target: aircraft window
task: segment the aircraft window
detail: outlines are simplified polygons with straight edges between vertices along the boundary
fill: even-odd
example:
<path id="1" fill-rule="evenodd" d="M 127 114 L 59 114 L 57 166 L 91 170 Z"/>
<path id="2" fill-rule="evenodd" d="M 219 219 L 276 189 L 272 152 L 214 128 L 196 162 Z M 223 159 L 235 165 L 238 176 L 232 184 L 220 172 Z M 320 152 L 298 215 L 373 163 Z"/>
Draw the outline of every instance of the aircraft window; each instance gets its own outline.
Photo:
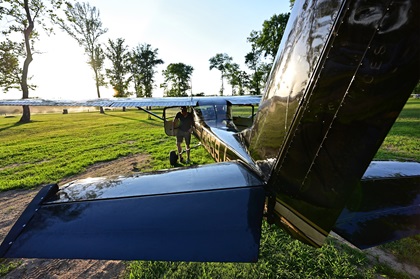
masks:
<path id="1" fill-rule="evenodd" d="M 207 122 L 210 121 L 216 121 L 220 122 L 224 120 L 229 120 L 230 118 L 230 110 L 228 106 L 226 105 L 208 105 L 206 106 L 200 106 L 196 108 L 197 113 L 203 120 Z"/>
<path id="2" fill-rule="evenodd" d="M 178 112 L 180 112 L 180 107 L 172 107 L 168 108 L 165 108 L 165 120 L 170 121 L 172 121 Z"/>
<path id="3" fill-rule="evenodd" d="M 164 125 L 165 133 L 170 136 L 172 136 L 176 135 L 177 131 L 177 125 L 173 126 L 173 121 L 177 113 L 180 112 L 180 107 L 168 107 L 164 108 Z M 191 112 L 191 108 L 188 108 L 188 111 Z"/>
<path id="4" fill-rule="evenodd" d="M 254 116 L 257 110 L 257 108 L 251 105 L 232 105 L 231 110 L 232 115 L 232 119 L 238 131 L 241 131 L 252 126 L 254 118 Z"/>
<path id="5" fill-rule="evenodd" d="M 237 131 L 231 117 L 231 105 L 223 104 L 215 104 L 217 105 L 211 104 L 213 105 L 202 105 L 195 108 L 196 113 L 199 118 L 204 121 L 207 125 L 211 127 L 215 127 L 225 129 L 232 131 Z"/>
<path id="6" fill-rule="evenodd" d="M 252 117 L 253 113 L 255 114 L 257 110 L 258 109 L 254 107 L 254 110 L 252 105 L 232 105 L 232 113 L 233 117 L 244 117 L 249 118 L 247 117 Z"/>

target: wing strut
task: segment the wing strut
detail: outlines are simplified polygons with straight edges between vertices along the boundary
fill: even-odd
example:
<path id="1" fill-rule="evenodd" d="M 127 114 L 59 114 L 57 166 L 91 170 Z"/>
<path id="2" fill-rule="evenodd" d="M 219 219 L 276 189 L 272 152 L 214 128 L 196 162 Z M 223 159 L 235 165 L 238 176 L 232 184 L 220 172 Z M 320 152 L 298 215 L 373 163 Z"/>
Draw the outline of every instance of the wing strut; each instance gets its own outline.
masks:
<path id="1" fill-rule="evenodd" d="M 139 109 L 149 114 L 150 115 L 151 115 L 163 121 L 164 121 L 164 118 L 154 113 L 149 110 L 145 109 L 141 107 L 136 107 Z"/>

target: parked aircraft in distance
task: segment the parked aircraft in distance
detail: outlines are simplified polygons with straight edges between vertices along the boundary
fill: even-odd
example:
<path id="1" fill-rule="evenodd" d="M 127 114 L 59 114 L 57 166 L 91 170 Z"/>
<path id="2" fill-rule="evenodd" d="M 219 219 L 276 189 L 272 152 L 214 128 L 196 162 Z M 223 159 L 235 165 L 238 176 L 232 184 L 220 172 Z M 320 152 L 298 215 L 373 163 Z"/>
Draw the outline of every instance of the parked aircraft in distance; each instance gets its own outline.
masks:
<path id="1" fill-rule="evenodd" d="M 141 107 L 146 106 L 176 107 L 191 106 L 195 119 L 194 132 L 215 160 L 214 164 L 174 169 L 115 179 L 100 178 L 73 182 L 59 188 L 56 184 L 45 186 L 28 206 L 0 246 L 0 257 L 58 258 L 191 261 L 218 261 L 251 262 L 257 260 L 263 218 L 282 227 L 298 239 L 316 247 L 320 247 L 331 230 L 358 247 L 364 248 L 420 233 L 420 162 L 371 162 L 420 77 L 420 2 L 416 0 L 389 1 L 385 0 L 360 1 L 355 0 L 308 1 L 295 3 L 263 96 L 255 97 L 181 98 L 106 100 L 101 104 L 87 101 L 85 105 Z M 250 118 L 234 117 L 236 106 L 248 105 Z M 14 105 L 46 104 L 46 101 L 19 100 Z M 165 108 L 164 119 L 166 131 L 170 124 L 169 109 Z M 217 105 L 222 107 L 225 116 L 219 118 Z M 2 101 L 0 105 L 12 105 L 14 101 Z M 254 116 L 253 107 L 257 102 L 258 110 Z"/>

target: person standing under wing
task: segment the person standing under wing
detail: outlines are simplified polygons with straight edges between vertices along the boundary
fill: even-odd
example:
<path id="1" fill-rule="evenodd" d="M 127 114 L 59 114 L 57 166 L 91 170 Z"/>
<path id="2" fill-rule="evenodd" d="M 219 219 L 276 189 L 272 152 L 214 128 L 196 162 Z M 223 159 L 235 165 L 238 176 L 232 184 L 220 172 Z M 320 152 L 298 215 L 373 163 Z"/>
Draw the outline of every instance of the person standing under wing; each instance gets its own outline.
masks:
<path id="1" fill-rule="evenodd" d="M 192 113 L 188 112 L 187 107 L 181 106 L 181 111 L 177 113 L 173 121 L 172 129 L 174 129 L 175 123 L 179 123 L 178 129 L 176 134 L 178 154 L 180 162 L 183 163 L 184 161 L 182 154 L 182 149 L 181 145 L 184 139 L 185 140 L 187 159 L 186 163 L 189 164 L 190 162 L 190 144 L 191 138 L 192 128 L 194 121 Z"/>

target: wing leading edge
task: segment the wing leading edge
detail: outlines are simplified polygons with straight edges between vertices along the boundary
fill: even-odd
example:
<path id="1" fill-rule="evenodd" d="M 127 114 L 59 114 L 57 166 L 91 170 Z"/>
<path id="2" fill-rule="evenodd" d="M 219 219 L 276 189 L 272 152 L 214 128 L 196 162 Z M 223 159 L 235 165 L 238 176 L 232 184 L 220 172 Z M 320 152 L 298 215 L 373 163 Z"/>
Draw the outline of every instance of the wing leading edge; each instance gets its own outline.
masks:
<path id="1" fill-rule="evenodd" d="M 152 98 L 118 98 L 104 99 L 82 100 L 55 100 L 33 99 L 0 100 L 0 106 L 21 106 L 25 105 L 32 106 L 53 106 L 76 107 L 80 106 L 85 107 L 95 107 L 99 106 L 106 107 L 163 107 L 190 106 L 196 106 L 198 102 L 213 102 L 224 100 L 236 105 L 259 104 L 262 96 L 254 96 L 249 95 L 245 96 L 226 96 L 204 97 L 174 97 Z"/>
<path id="2" fill-rule="evenodd" d="M 106 179 L 71 183 L 60 189 L 55 185 L 46 186 L 34 199 L 6 237 L 0 247 L 0 257 L 11 258 L 57 258 L 142 260 L 248 262 L 257 261 L 259 245 L 264 198 L 263 184 L 261 180 L 241 164 L 233 162 L 208 165 L 196 168 L 173 170 L 128 178 Z"/>

